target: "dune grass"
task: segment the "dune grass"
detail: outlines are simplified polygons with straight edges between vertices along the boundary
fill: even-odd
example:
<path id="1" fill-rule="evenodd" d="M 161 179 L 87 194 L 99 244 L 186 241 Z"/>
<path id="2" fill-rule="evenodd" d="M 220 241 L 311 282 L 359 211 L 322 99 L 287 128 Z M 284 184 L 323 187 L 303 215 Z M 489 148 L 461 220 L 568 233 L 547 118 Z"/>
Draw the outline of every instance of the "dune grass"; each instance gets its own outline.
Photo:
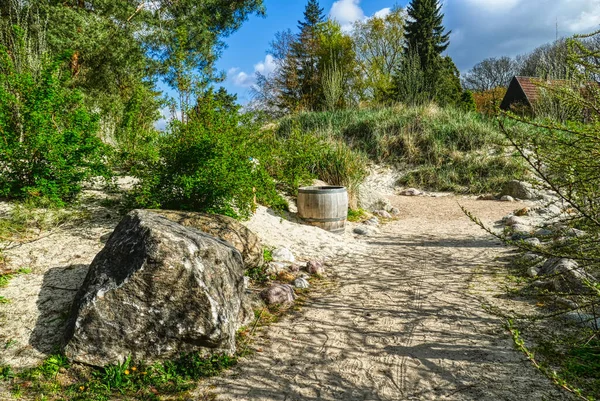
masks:
<path id="1" fill-rule="evenodd" d="M 296 131 L 345 144 L 353 151 L 366 156 L 373 162 L 398 165 L 408 172 L 398 181 L 401 185 L 416 186 L 424 189 L 465 193 L 497 192 L 509 180 L 523 178 L 526 174 L 526 168 L 520 159 L 512 154 L 495 122 L 479 115 L 450 108 L 439 108 L 433 105 L 418 107 L 406 107 L 402 105 L 388 108 L 312 113 L 306 113 L 282 119 L 277 129 L 277 135 L 282 138 L 292 137 Z"/>

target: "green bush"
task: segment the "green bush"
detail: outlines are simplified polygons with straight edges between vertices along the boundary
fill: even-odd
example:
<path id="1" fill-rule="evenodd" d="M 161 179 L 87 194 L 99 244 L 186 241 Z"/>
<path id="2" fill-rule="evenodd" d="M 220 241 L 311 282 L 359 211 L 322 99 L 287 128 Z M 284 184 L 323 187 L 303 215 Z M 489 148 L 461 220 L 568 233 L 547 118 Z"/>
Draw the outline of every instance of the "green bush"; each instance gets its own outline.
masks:
<path id="1" fill-rule="evenodd" d="M 280 136 L 270 133 L 272 146 L 271 151 L 269 156 L 264 158 L 270 173 L 277 181 L 281 190 L 290 194 L 295 195 L 299 186 L 309 185 L 313 179 L 318 178 L 315 173 L 315 167 L 320 155 L 323 151 L 325 144 L 323 140 L 317 136 L 305 133 L 298 129 L 294 129 L 284 136 Z"/>
<path id="2" fill-rule="evenodd" d="M 310 184 L 316 178 L 324 181 L 331 185 L 338 185 L 347 187 L 351 197 L 355 194 L 360 184 L 366 176 L 368 159 L 362 152 L 353 150 L 341 139 L 331 137 L 321 132 L 303 129 L 298 124 L 292 123 L 289 131 L 278 129 L 275 133 L 271 133 L 273 144 L 269 161 L 269 170 L 272 175 L 280 183 L 281 189 L 288 193 L 296 195 L 298 187 Z"/>
<path id="3" fill-rule="evenodd" d="M 149 162 L 147 168 L 139 171 L 140 182 L 133 191 L 132 198 L 136 205 L 144 207 L 189 210 L 223 214 L 236 218 L 244 218 L 250 215 L 254 207 L 254 195 L 258 202 L 269 206 L 282 207 L 285 202 L 276 194 L 274 182 L 263 166 L 261 155 L 265 154 L 264 143 L 259 140 L 259 131 L 249 115 L 239 114 L 239 106 L 234 105 L 231 97 L 222 90 L 216 93 L 210 91 L 200 98 L 196 107 L 189 115 L 188 122 L 172 121 L 167 131 L 159 140 L 159 156 L 156 162 Z"/>
<path id="4" fill-rule="evenodd" d="M 0 47 L 0 197 L 15 199 L 39 199 L 44 198 L 57 205 L 73 199 L 81 190 L 82 181 L 94 175 L 108 175 L 103 163 L 103 156 L 107 149 L 96 135 L 98 128 L 97 117 L 84 106 L 81 93 L 69 88 L 69 84 L 61 69 L 61 61 L 45 63 L 41 73 L 37 74 L 27 70 L 17 71 L 10 53 L 5 47 Z"/>
<path id="5" fill-rule="evenodd" d="M 477 111 L 477 107 L 473 93 L 470 90 L 466 90 L 462 92 L 460 103 L 459 105 L 461 109 L 467 112 L 475 112 Z"/>

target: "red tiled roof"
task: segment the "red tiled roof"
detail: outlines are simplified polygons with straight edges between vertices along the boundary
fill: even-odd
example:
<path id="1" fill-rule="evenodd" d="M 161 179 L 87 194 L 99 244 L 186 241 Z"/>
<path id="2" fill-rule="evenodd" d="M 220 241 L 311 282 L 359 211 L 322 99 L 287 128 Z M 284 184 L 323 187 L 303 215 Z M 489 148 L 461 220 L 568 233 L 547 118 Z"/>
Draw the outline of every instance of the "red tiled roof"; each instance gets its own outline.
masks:
<path id="1" fill-rule="evenodd" d="M 516 78 L 518 82 L 525 94 L 530 104 L 531 104 L 538 98 L 539 94 L 539 87 L 532 81 L 536 78 L 518 76 L 514 78 Z"/>

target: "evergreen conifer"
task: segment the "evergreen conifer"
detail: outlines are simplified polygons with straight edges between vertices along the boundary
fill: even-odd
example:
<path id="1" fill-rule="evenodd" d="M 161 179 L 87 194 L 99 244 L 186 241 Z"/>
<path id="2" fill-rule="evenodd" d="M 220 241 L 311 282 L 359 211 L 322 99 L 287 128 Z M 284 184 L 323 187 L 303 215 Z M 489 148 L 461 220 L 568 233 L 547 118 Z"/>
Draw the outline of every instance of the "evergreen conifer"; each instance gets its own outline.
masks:
<path id="1" fill-rule="evenodd" d="M 441 5 L 439 0 L 412 0 L 407 8 L 408 20 L 406 26 L 406 41 L 407 45 L 406 50 L 410 50 L 414 51 L 419 55 L 422 67 L 426 71 L 431 71 L 436 69 L 436 65 L 442 52 L 448 48 L 450 31 L 445 33 L 445 29 L 442 23 L 444 15 L 441 12 Z"/>

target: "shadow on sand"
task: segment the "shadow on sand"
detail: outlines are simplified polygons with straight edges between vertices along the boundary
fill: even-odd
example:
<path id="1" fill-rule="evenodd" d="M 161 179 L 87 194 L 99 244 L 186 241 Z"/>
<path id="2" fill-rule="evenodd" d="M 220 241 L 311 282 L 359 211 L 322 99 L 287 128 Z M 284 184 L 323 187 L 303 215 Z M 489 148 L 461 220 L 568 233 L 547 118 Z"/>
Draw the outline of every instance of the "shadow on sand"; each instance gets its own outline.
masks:
<path id="1" fill-rule="evenodd" d="M 65 325 L 71 306 L 76 294 L 83 282 L 88 270 L 89 265 L 78 264 L 68 266 L 52 268 L 45 273 L 43 283 L 36 303 L 39 311 L 39 315 L 29 340 L 30 345 L 39 351 L 45 354 L 50 354 L 59 351 L 64 333 Z"/>

